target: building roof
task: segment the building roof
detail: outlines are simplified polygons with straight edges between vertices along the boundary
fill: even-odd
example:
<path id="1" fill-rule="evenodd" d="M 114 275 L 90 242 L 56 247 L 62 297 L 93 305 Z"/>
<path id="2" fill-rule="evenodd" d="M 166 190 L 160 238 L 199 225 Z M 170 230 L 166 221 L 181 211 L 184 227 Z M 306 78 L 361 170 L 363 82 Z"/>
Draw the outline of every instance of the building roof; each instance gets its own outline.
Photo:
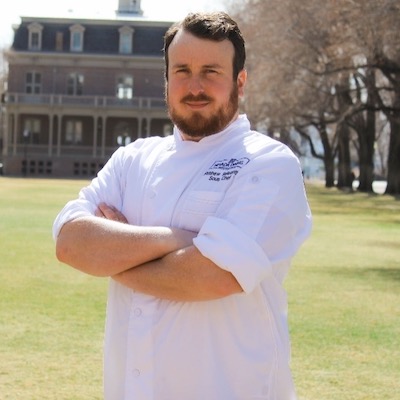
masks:
<path id="1" fill-rule="evenodd" d="M 89 15 L 81 12 L 75 13 L 70 10 L 55 17 L 43 14 L 31 16 L 21 16 L 21 23 L 14 28 L 15 33 L 12 45 L 12 49 L 16 51 L 24 51 L 28 49 L 28 28 L 33 22 L 43 26 L 41 52 L 55 52 L 55 39 L 57 32 L 64 37 L 63 51 L 68 52 L 70 45 L 70 27 L 77 24 L 84 26 L 84 54 L 117 54 L 119 42 L 119 29 L 124 26 L 132 28 L 134 32 L 132 53 L 136 55 L 151 56 L 160 56 L 163 46 L 163 38 L 166 31 L 173 23 L 173 21 L 152 20 L 138 13 L 105 12 Z"/>

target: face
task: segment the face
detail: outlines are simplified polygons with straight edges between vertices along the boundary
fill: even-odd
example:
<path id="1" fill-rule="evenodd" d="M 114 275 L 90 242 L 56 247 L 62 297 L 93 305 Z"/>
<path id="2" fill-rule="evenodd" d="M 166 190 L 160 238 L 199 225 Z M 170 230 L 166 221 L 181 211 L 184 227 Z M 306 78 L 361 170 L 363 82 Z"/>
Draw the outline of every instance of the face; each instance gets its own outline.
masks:
<path id="1" fill-rule="evenodd" d="M 181 132 L 183 139 L 197 141 L 206 136 L 214 134 L 222 130 L 238 116 L 238 98 L 243 95 L 243 90 L 246 79 L 245 71 L 240 72 L 237 79 L 233 81 L 233 66 L 234 48 L 231 42 L 227 40 L 219 42 L 198 38 L 185 31 L 179 31 L 168 49 L 169 62 L 168 77 L 166 92 L 168 108 L 171 120 L 175 123 Z"/>

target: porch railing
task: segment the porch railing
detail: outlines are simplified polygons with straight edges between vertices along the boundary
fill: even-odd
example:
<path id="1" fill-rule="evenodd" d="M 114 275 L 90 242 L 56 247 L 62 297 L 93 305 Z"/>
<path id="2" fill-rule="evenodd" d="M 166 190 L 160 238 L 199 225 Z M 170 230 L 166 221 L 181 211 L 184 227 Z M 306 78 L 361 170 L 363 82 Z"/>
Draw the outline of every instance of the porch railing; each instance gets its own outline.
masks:
<path id="1" fill-rule="evenodd" d="M 135 97 L 128 99 L 109 96 L 76 96 L 66 95 L 44 94 L 9 93 L 7 93 L 5 97 L 5 104 L 18 104 L 44 106 L 63 106 L 67 105 L 72 106 L 102 108 L 118 108 L 151 109 L 165 109 L 165 102 L 163 98 L 145 97 Z"/>

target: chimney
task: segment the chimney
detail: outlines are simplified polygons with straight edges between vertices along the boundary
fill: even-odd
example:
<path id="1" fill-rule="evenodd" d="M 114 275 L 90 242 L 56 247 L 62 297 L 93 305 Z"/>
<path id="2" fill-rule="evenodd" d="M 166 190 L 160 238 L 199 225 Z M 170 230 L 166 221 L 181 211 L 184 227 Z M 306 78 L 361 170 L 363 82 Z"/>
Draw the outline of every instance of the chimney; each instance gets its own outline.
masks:
<path id="1" fill-rule="evenodd" d="M 141 9 L 141 1 L 139 0 L 119 0 L 119 4 L 117 13 L 120 14 L 133 14 L 142 15 L 143 11 Z"/>

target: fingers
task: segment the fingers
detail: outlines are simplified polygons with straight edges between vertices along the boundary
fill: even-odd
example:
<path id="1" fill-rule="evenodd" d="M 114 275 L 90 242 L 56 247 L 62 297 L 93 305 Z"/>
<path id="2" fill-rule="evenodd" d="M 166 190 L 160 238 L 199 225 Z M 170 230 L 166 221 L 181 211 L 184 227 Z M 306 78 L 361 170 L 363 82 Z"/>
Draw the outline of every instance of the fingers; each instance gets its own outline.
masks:
<path id="1" fill-rule="evenodd" d="M 99 205 L 97 209 L 95 211 L 95 216 L 105 218 L 105 216 L 101 210 L 100 205 Z"/>
<path id="2" fill-rule="evenodd" d="M 114 219 L 115 215 L 117 211 L 115 208 L 104 203 L 100 203 L 98 206 L 97 212 L 101 215 L 98 215 L 108 219 Z"/>
<path id="3" fill-rule="evenodd" d="M 104 203 L 100 203 L 97 208 L 94 215 L 100 217 L 119 222 L 126 223 L 128 222 L 124 215 L 118 210 L 114 207 L 108 205 Z"/>

